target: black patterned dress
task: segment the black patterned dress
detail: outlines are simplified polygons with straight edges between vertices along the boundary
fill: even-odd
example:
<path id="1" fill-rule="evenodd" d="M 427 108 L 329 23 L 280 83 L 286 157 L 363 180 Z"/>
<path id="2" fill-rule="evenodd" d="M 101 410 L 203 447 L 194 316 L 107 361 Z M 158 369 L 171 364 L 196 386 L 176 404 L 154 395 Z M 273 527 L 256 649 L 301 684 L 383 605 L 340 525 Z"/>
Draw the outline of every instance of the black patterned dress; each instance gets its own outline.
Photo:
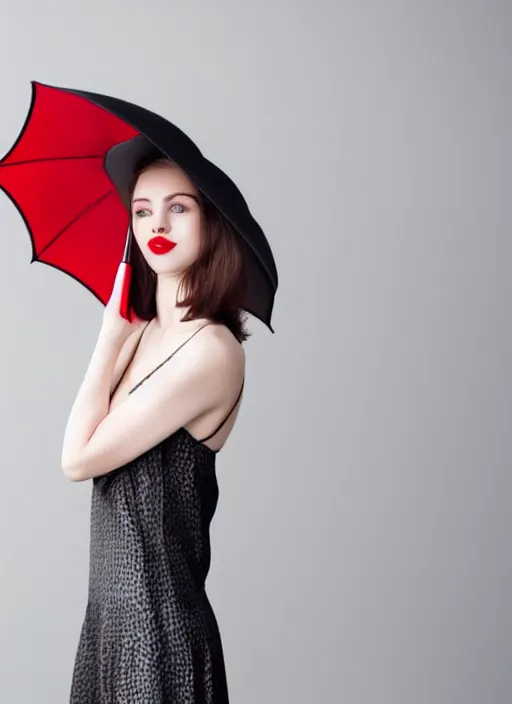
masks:
<path id="1" fill-rule="evenodd" d="M 216 619 L 205 590 L 205 582 L 210 566 L 210 546 L 209 527 L 215 511 L 219 495 L 215 467 L 216 452 L 202 443 L 218 432 L 238 403 L 241 395 L 219 427 L 205 439 L 198 440 L 183 428 L 126 465 L 92 480 L 89 594 L 74 666 L 69 704 L 229 704 L 222 644 Z M 131 389 L 131 393 L 157 369 Z"/>

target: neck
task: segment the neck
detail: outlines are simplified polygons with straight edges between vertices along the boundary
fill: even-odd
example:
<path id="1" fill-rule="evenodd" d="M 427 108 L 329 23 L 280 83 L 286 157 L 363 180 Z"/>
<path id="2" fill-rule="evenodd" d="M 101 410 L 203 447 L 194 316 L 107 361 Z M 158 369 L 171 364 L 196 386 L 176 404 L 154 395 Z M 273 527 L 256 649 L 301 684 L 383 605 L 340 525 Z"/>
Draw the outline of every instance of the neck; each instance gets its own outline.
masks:
<path id="1" fill-rule="evenodd" d="M 181 308 L 176 305 L 179 284 L 180 278 L 171 274 L 158 274 L 156 286 L 156 305 L 157 319 L 155 322 L 157 327 L 163 330 L 175 329 L 181 322 L 181 318 L 185 316 L 187 312 L 187 308 Z"/>

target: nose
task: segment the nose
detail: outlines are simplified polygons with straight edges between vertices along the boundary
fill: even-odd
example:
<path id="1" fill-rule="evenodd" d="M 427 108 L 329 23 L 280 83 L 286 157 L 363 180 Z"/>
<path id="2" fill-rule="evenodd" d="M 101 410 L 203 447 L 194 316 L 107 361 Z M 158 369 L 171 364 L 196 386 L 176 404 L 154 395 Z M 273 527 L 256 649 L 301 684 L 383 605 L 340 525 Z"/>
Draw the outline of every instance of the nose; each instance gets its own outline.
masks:
<path id="1" fill-rule="evenodd" d="M 162 225 L 160 225 L 160 226 L 152 228 L 152 232 L 156 234 L 160 234 L 165 232 L 169 229 Z"/>

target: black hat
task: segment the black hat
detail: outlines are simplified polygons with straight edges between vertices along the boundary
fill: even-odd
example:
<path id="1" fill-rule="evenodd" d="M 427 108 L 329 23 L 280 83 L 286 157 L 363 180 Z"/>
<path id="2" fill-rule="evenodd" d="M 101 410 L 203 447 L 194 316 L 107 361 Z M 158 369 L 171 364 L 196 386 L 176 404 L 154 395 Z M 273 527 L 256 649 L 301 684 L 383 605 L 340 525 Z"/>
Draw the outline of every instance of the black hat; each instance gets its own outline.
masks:
<path id="1" fill-rule="evenodd" d="M 244 258 L 247 281 L 247 295 L 242 307 L 265 323 L 272 333 L 271 316 L 278 279 L 275 263 L 269 244 L 261 228 L 252 215 L 244 198 L 237 186 L 221 169 L 204 157 L 192 140 L 176 126 L 156 115 L 158 122 L 152 125 L 153 129 L 112 147 L 105 156 L 104 167 L 110 179 L 116 188 L 126 208 L 130 210 L 129 190 L 136 167 L 142 159 L 151 154 L 168 158 L 185 173 L 192 183 L 211 201 L 233 226 L 240 237 L 240 243 Z"/>

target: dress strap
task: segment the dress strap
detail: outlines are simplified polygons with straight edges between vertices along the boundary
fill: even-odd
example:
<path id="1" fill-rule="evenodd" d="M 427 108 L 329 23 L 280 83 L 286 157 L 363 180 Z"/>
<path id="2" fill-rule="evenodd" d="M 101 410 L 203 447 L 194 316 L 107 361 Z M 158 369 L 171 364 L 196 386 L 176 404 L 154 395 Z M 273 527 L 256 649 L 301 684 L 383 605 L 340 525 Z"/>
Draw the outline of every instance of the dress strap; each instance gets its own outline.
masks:
<path id="1" fill-rule="evenodd" d="M 117 389 L 125 375 L 126 372 L 133 360 L 145 331 L 149 325 L 151 321 L 148 321 L 144 327 L 139 337 L 130 357 L 128 361 L 125 366 L 124 370 L 112 391 L 110 397 L 112 398 Z"/>
<path id="2" fill-rule="evenodd" d="M 245 377 L 244 377 L 240 391 L 237 399 L 233 405 L 231 409 L 224 419 L 217 427 L 213 432 L 206 437 L 198 441 L 200 442 L 204 442 L 208 440 L 214 436 L 223 426 L 231 415 L 235 409 L 241 397 L 244 387 Z"/>
<path id="3" fill-rule="evenodd" d="M 212 323 L 206 323 L 200 327 L 182 343 L 165 359 L 159 364 L 133 387 L 129 392 L 130 395 L 134 391 L 140 386 L 156 371 L 164 365 L 168 361 L 188 342 L 201 330 L 208 325 Z M 146 325 L 142 333 L 135 350 L 137 349 L 141 339 L 144 332 L 148 325 Z"/>

